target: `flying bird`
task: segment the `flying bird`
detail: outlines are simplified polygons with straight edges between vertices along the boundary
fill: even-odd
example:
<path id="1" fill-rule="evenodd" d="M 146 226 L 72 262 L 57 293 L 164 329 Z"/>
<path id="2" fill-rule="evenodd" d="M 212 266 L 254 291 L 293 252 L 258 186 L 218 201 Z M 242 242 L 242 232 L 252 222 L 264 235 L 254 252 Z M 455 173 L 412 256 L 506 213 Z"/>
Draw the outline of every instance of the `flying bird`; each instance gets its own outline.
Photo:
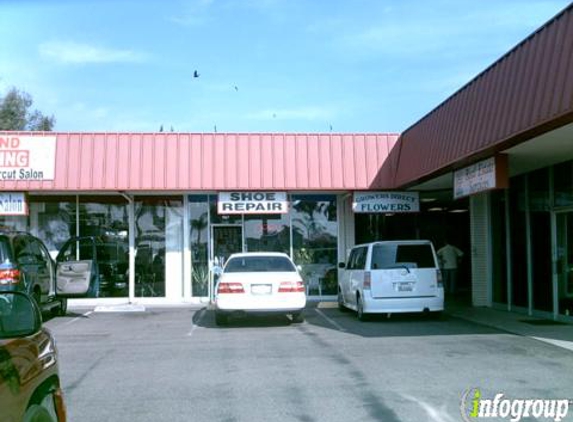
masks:
<path id="1" fill-rule="evenodd" d="M 196 69 L 193 74 L 194 79 L 195 78 L 198 78 L 200 75 Z"/>

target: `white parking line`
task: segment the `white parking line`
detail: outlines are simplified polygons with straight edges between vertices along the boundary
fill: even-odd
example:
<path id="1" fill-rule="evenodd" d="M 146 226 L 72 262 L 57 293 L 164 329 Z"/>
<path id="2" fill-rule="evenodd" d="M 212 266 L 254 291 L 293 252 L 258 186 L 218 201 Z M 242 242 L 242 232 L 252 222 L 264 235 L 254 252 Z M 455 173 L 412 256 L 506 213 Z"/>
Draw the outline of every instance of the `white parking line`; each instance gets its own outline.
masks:
<path id="1" fill-rule="evenodd" d="M 89 316 L 89 315 L 93 313 L 93 309 L 92 311 L 89 311 L 63 324 L 64 325 L 69 325 L 83 318 L 85 318 Z"/>
<path id="2" fill-rule="evenodd" d="M 315 307 L 315 311 L 329 323 L 338 330 L 342 332 L 346 332 L 347 330 L 331 318 L 324 314 L 320 309 L 316 308 Z"/>
<path id="3" fill-rule="evenodd" d="M 195 331 L 199 328 L 199 325 L 201 322 L 206 313 L 204 309 L 202 309 L 197 312 L 199 315 L 196 321 L 198 323 L 193 322 L 191 329 L 187 334 L 187 336 L 191 337 Z"/>

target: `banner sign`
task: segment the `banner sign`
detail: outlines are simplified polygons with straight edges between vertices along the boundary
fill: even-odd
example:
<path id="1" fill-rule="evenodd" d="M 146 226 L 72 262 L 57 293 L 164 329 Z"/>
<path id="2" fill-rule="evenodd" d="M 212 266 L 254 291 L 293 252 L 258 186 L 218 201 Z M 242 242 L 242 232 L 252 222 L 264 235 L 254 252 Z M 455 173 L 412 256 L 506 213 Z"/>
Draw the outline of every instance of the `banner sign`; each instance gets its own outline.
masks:
<path id="1" fill-rule="evenodd" d="M 281 214 L 288 213 L 288 204 L 286 192 L 222 192 L 218 194 L 218 201 L 217 205 L 219 214 Z"/>
<path id="2" fill-rule="evenodd" d="M 355 192 L 352 206 L 354 213 L 402 213 L 419 212 L 419 192 L 398 192 L 390 191 L 388 192 Z"/>
<path id="3" fill-rule="evenodd" d="M 53 180 L 55 172 L 55 164 L 56 136 L 20 136 L 2 135 L 0 138 L 0 180 L 9 181 L 30 181 Z"/>
<path id="4" fill-rule="evenodd" d="M 11 215 L 28 215 L 28 208 L 26 195 L 23 193 L 0 193 L 0 215 L 6 216 Z"/>
<path id="5" fill-rule="evenodd" d="M 509 183 L 508 178 L 507 155 L 498 155 L 459 170 L 454 173 L 454 199 L 456 199 L 485 191 L 494 189 L 507 188 Z"/>

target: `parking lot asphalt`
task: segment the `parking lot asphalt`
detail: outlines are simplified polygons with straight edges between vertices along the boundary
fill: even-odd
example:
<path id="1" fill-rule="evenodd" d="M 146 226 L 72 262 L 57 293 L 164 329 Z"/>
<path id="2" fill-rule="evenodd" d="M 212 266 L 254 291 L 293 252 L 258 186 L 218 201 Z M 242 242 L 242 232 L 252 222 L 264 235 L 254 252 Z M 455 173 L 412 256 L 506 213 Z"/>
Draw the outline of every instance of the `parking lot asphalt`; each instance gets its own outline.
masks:
<path id="1" fill-rule="evenodd" d="M 456 316 L 453 309 L 438 321 L 418 315 L 376 317 L 365 323 L 358 322 L 353 312 L 342 313 L 330 303 L 309 304 L 304 324 L 291 324 L 286 317 L 233 319 L 227 327 L 216 327 L 212 310 L 196 306 L 99 308 L 73 308 L 66 317 L 53 318 L 46 324 L 55 335 L 60 353 L 62 380 L 71 422 L 114 421 L 329 421 L 460 421 L 463 394 L 469 389 L 479 387 L 485 396 L 500 392 L 513 397 L 573 398 L 573 352 L 558 345 L 537 341 L 538 336 L 515 333 L 482 320 Z M 564 332 L 572 328 L 567 325 L 558 327 Z"/>

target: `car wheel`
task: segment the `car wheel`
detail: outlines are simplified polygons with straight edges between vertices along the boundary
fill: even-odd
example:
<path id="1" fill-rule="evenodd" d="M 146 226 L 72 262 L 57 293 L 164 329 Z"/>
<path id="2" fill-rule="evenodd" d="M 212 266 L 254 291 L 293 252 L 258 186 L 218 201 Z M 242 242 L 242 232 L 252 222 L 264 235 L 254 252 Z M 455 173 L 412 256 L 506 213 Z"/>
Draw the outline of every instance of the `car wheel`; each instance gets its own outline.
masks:
<path id="1" fill-rule="evenodd" d="M 341 312 L 347 312 L 348 310 L 344 304 L 344 303 L 341 291 L 339 289 L 337 298 L 338 308 Z"/>
<path id="2" fill-rule="evenodd" d="M 304 322 L 304 316 L 302 312 L 296 312 L 298 313 L 294 313 L 291 315 L 292 319 L 291 322 L 294 323 L 300 323 Z"/>
<path id="3" fill-rule="evenodd" d="M 216 313 L 215 315 L 215 319 L 216 325 L 220 326 L 225 325 L 228 323 L 228 316 L 220 313 Z"/>
<path id="4" fill-rule="evenodd" d="M 42 406 L 37 404 L 32 404 L 27 410 L 22 420 L 24 422 L 56 422 L 48 410 Z"/>
<path id="5" fill-rule="evenodd" d="M 364 309 L 363 302 L 360 296 L 358 294 L 357 299 L 357 318 L 361 321 L 366 321 L 367 319 L 367 315 L 364 313 Z"/>

